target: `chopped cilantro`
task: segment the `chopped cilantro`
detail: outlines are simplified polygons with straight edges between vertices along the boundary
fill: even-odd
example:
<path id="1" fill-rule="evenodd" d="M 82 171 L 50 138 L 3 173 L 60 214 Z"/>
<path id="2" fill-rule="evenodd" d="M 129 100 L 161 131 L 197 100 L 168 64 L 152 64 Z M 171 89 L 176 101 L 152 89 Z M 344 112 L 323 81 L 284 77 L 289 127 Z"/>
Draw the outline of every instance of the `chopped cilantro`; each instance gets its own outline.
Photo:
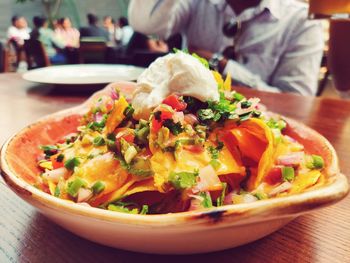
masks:
<path id="1" fill-rule="evenodd" d="M 177 173 L 175 172 L 171 172 L 169 176 L 169 180 L 176 189 L 184 189 L 193 187 L 196 183 L 196 177 L 198 176 L 198 172 L 190 173 L 192 172 L 181 172 Z"/>
<path id="2" fill-rule="evenodd" d="M 136 208 L 129 210 L 127 207 L 115 205 L 116 204 L 109 204 L 107 208 L 108 210 L 112 211 L 125 213 L 132 214 L 138 214 L 138 212 L 139 212 L 137 208 Z"/>
<path id="3" fill-rule="evenodd" d="M 143 144 L 147 144 L 148 142 L 148 136 L 150 132 L 150 130 L 149 126 L 145 126 L 143 127 L 135 130 L 135 136 L 137 140 L 137 142 Z"/>
<path id="4" fill-rule="evenodd" d="M 200 109 L 202 108 L 206 108 L 207 107 L 207 103 L 201 101 L 193 97 L 187 96 L 183 96 L 183 99 L 187 106 L 185 110 L 186 112 L 195 113 Z"/>
<path id="5" fill-rule="evenodd" d="M 199 118 L 202 122 L 215 121 L 213 122 L 223 121 L 227 119 L 237 119 L 237 115 L 235 113 L 236 105 L 230 101 L 226 99 L 224 94 L 221 91 L 220 96 L 220 100 L 217 102 L 212 101 L 208 101 L 208 108 L 206 109 L 200 109 L 197 113 Z"/>
<path id="6" fill-rule="evenodd" d="M 219 140 L 217 147 L 209 146 L 207 149 L 210 154 L 211 154 L 211 158 L 214 159 L 218 159 L 219 157 L 219 155 L 220 149 L 221 151 L 224 145 L 222 141 L 221 143 Z"/>
<path id="7" fill-rule="evenodd" d="M 132 116 L 134 112 L 134 108 L 130 105 L 128 105 L 126 109 L 125 109 L 123 113 L 126 119 L 130 119 Z"/>
<path id="8" fill-rule="evenodd" d="M 252 112 L 248 112 L 240 115 L 239 116 L 240 121 L 245 121 L 249 119 L 251 115 Z"/>
<path id="9" fill-rule="evenodd" d="M 246 97 L 241 94 L 237 92 L 234 92 L 233 96 L 236 101 L 240 101 L 244 99 L 246 99 L 244 98 Z"/>
<path id="10" fill-rule="evenodd" d="M 104 114 L 102 120 L 99 122 L 91 122 L 87 124 L 87 128 L 88 128 L 95 131 L 101 131 L 105 126 L 108 115 L 106 114 Z"/>
<path id="11" fill-rule="evenodd" d="M 215 116 L 215 115 L 212 109 L 202 109 L 198 111 L 198 116 L 201 121 L 203 121 L 212 120 Z"/>
<path id="12" fill-rule="evenodd" d="M 109 134 L 108 134 L 106 138 L 109 140 L 115 141 L 116 139 L 116 138 L 115 134 L 111 133 Z"/>
<path id="13" fill-rule="evenodd" d="M 148 213 L 149 212 L 149 208 L 148 205 L 143 205 L 141 210 L 140 213 L 141 214 L 143 215 Z"/>
<path id="14" fill-rule="evenodd" d="M 218 168 L 219 168 L 221 164 L 220 163 L 217 159 L 212 159 L 209 164 L 216 170 L 218 170 Z"/>
<path id="15" fill-rule="evenodd" d="M 211 146 L 210 145 L 207 149 L 210 154 L 212 159 L 218 159 L 219 155 L 219 150 L 216 149 L 216 147 Z"/>
<path id="16" fill-rule="evenodd" d="M 259 200 L 267 199 L 267 195 L 261 192 L 258 192 L 253 195 Z"/>
<path id="17" fill-rule="evenodd" d="M 222 150 L 224 146 L 224 143 L 222 141 L 218 141 L 218 144 L 216 148 L 218 150 Z"/>
<path id="18" fill-rule="evenodd" d="M 41 148 L 39 149 L 44 150 L 42 151 L 46 154 L 45 155 L 49 157 L 50 156 L 55 155 L 58 151 L 58 147 L 55 145 L 43 145 L 39 147 Z"/>
<path id="19" fill-rule="evenodd" d="M 245 101 L 241 102 L 241 107 L 242 109 L 246 109 L 252 106 L 252 103 L 248 101 Z"/>
<path id="20" fill-rule="evenodd" d="M 295 176 L 295 172 L 293 167 L 287 167 L 287 166 L 282 168 L 282 178 L 286 181 L 291 181 L 293 180 Z"/>
<path id="21" fill-rule="evenodd" d="M 174 123 L 175 122 L 171 119 L 167 119 L 163 121 L 163 126 L 169 129 L 172 134 L 176 135 L 180 134 L 184 130 L 180 122 Z"/>
<path id="22" fill-rule="evenodd" d="M 195 128 L 194 128 L 199 137 L 203 139 L 206 139 L 206 134 L 207 136 L 206 132 L 208 128 L 206 127 L 208 126 L 200 125 L 196 125 Z"/>
<path id="23" fill-rule="evenodd" d="M 176 148 L 175 146 L 168 146 L 162 149 L 164 152 L 168 152 L 172 153 L 175 152 Z"/>
<path id="24" fill-rule="evenodd" d="M 80 162 L 78 158 L 74 157 L 72 158 L 71 158 L 66 161 L 65 160 L 64 166 L 69 170 L 74 170 L 74 168 L 80 164 Z"/>
<path id="25" fill-rule="evenodd" d="M 161 111 L 158 111 L 153 113 L 154 117 L 157 121 L 161 122 L 161 113 L 162 115 Z"/>
<path id="26" fill-rule="evenodd" d="M 98 136 L 94 138 L 93 143 L 94 146 L 101 146 L 105 145 L 105 141 L 103 137 L 102 136 Z"/>
<path id="27" fill-rule="evenodd" d="M 131 163 L 127 163 L 124 159 L 125 158 L 117 156 L 118 161 L 119 160 L 121 167 L 129 173 L 137 176 L 146 177 L 151 176 L 153 175 L 153 171 L 150 168 L 150 164 L 149 160 L 144 161 L 144 163 L 142 164 L 140 164 L 140 158 L 136 157 Z"/>
<path id="28" fill-rule="evenodd" d="M 200 195 L 203 199 L 203 202 L 202 200 L 201 205 L 205 208 L 209 208 L 213 207 L 212 200 L 210 194 L 205 192 L 201 192 Z"/>
<path id="29" fill-rule="evenodd" d="M 312 156 L 308 156 L 308 160 L 306 164 L 307 168 L 312 169 L 322 169 L 324 166 L 324 161 L 322 157 L 318 155 L 310 155 Z"/>
<path id="30" fill-rule="evenodd" d="M 262 113 L 259 111 L 255 110 L 252 112 L 252 116 L 257 118 L 261 116 Z"/>
<path id="31" fill-rule="evenodd" d="M 96 181 L 98 182 L 95 182 L 93 186 L 91 188 L 94 194 L 98 194 L 102 192 L 105 188 L 105 184 L 101 181 Z"/>
<path id="32" fill-rule="evenodd" d="M 84 186 L 86 186 L 86 182 L 82 179 L 80 177 L 76 177 L 74 180 L 69 183 L 67 189 L 67 193 L 73 197 L 77 197 L 79 189 Z"/>
<path id="33" fill-rule="evenodd" d="M 57 163 L 58 162 L 62 162 L 64 159 L 64 155 L 63 154 L 59 154 L 56 158 Z"/>
<path id="34" fill-rule="evenodd" d="M 322 157 L 317 155 L 312 155 L 313 160 L 313 164 L 316 169 L 322 169 L 324 166 L 324 161 Z"/>
<path id="35" fill-rule="evenodd" d="M 106 142 L 105 142 L 107 146 L 108 150 L 113 151 L 111 152 L 116 152 L 117 150 L 116 143 L 115 145 L 116 138 L 115 134 L 111 133 L 112 134 L 108 134 L 106 138 Z"/>
<path id="36" fill-rule="evenodd" d="M 228 184 L 224 182 L 223 184 L 222 182 L 222 186 L 223 188 L 221 194 L 217 199 L 217 205 L 218 207 L 224 205 L 224 201 L 226 193 L 227 185 Z"/>
<path id="37" fill-rule="evenodd" d="M 286 126 L 286 122 L 283 120 L 276 120 L 271 118 L 266 124 L 271 128 L 280 129 L 278 130 L 283 130 Z"/>
<path id="38" fill-rule="evenodd" d="M 194 53 L 192 53 L 192 56 L 197 59 L 198 59 L 200 63 L 204 65 L 208 70 L 209 68 L 209 63 L 206 59 L 201 57 L 198 55 Z"/>
<path id="39" fill-rule="evenodd" d="M 54 195 L 55 197 L 59 197 L 61 193 L 60 188 L 57 186 L 56 186 L 54 191 Z"/>

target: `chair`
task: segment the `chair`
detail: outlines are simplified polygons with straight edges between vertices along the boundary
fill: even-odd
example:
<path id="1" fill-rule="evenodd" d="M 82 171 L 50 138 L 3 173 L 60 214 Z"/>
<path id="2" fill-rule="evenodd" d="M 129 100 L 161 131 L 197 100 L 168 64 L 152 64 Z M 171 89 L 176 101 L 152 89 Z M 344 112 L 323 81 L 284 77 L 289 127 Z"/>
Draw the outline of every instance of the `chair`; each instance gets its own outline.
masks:
<path id="1" fill-rule="evenodd" d="M 132 64 L 136 66 L 143 67 L 147 67 L 158 58 L 167 54 L 169 53 L 157 52 L 150 51 L 144 50 L 135 50 L 133 54 Z"/>
<path id="2" fill-rule="evenodd" d="M 4 46 L 3 43 L 0 42 L 0 72 L 6 72 L 5 69 L 7 63 L 6 60 L 6 51 Z"/>
<path id="3" fill-rule="evenodd" d="M 321 96 L 327 86 L 330 75 L 330 72 L 328 68 L 328 49 L 325 49 L 323 55 L 321 63 L 321 65 L 319 77 L 318 89 L 316 95 L 317 96 Z"/>
<path id="4" fill-rule="evenodd" d="M 147 41 L 149 40 L 148 36 L 145 35 L 135 31 L 129 42 L 126 48 L 126 54 L 128 54 L 131 58 L 131 64 L 141 67 L 147 67 L 155 60 L 159 57 L 163 56 L 168 53 L 152 51 L 149 50 L 149 47 Z"/>
<path id="5" fill-rule="evenodd" d="M 51 63 L 49 58 L 45 50 L 45 49 L 40 41 L 35 39 L 25 40 L 24 48 L 26 55 L 27 62 L 28 66 L 28 69 L 33 69 L 43 67 L 51 66 Z"/>
<path id="6" fill-rule="evenodd" d="M 108 47 L 106 42 L 101 40 L 96 39 L 92 40 L 88 39 L 81 39 L 80 44 L 79 53 L 80 59 L 80 63 L 105 63 L 106 61 L 106 55 Z"/>

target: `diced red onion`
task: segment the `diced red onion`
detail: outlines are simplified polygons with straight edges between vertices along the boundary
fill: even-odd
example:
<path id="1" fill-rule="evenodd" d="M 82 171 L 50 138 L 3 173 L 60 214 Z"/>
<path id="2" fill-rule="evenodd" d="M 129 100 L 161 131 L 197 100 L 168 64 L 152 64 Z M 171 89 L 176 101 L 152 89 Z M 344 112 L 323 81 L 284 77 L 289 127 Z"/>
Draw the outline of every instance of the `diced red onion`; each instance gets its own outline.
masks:
<path id="1" fill-rule="evenodd" d="M 194 195 L 190 196 L 194 198 L 191 199 L 190 208 L 189 206 L 189 211 L 197 210 L 203 207 L 202 206 L 201 204 L 203 200 L 203 198 L 199 196 Z"/>
<path id="2" fill-rule="evenodd" d="M 183 123 L 184 121 L 184 113 L 182 112 L 175 112 L 173 115 L 173 120 L 175 123 L 179 123 L 177 122 Z"/>
<path id="3" fill-rule="evenodd" d="M 65 178 L 66 175 L 68 175 L 68 170 L 64 167 L 62 167 L 60 168 L 45 172 L 43 175 L 43 177 L 49 180 L 50 180 L 55 183 L 59 183 L 58 182 L 60 178 Z"/>
<path id="4" fill-rule="evenodd" d="M 214 169 L 211 165 L 209 165 L 199 170 L 199 181 L 196 187 L 199 191 L 208 191 L 213 189 L 214 188 L 218 188 L 221 186 L 221 182 Z"/>
<path id="5" fill-rule="evenodd" d="M 285 182 L 283 183 L 272 190 L 269 194 L 270 197 L 277 195 L 277 194 L 285 192 L 289 190 L 290 188 L 291 190 L 292 184 L 289 182 Z"/>
<path id="6" fill-rule="evenodd" d="M 233 93 L 231 91 L 225 90 L 223 91 L 225 92 L 223 92 L 226 99 L 231 100 L 233 96 Z"/>
<path id="7" fill-rule="evenodd" d="M 77 199 L 77 203 L 81 203 L 86 201 L 90 198 L 91 198 L 93 194 L 91 190 L 83 188 L 80 188 L 78 192 Z"/>
<path id="8" fill-rule="evenodd" d="M 232 192 L 228 193 L 225 197 L 224 202 L 225 205 L 233 204 L 233 195 L 237 193 L 234 192 Z"/>
<path id="9" fill-rule="evenodd" d="M 119 98 L 119 93 L 114 89 L 116 88 L 112 88 L 111 90 L 110 97 L 114 100 L 118 100 Z"/>
<path id="10" fill-rule="evenodd" d="M 258 200 L 259 199 L 254 196 L 250 194 L 246 194 L 244 195 L 243 196 L 243 203 L 250 203 L 254 202 Z"/>
<path id="11" fill-rule="evenodd" d="M 282 156 L 280 156 L 277 158 L 277 162 L 279 165 L 290 166 L 296 166 L 300 164 L 303 161 L 304 157 L 304 152 L 293 152 Z"/>
<path id="12" fill-rule="evenodd" d="M 241 106 L 242 102 L 239 102 L 237 105 L 236 114 L 240 115 L 243 114 L 250 112 L 256 109 L 257 106 L 260 101 L 260 99 L 258 98 L 251 98 L 247 101 L 251 103 L 251 106 L 247 108 L 244 108 L 244 110 Z"/>
<path id="13" fill-rule="evenodd" d="M 193 114 L 186 114 L 184 117 L 185 122 L 193 126 L 194 125 L 198 123 L 199 122 L 197 117 Z"/>
<path id="14" fill-rule="evenodd" d="M 289 142 L 296 143 L 297 141 L 293 138 L 287 135 L 284 135 L 284 138 L 288 140 Z"/>
<path id="15" fill-rule="evenodd" d="M 100 123 L 103 119 L 103 114 L 101 112 L 97 112 L 94 116 L 94 121 L 98 123 Z"/>
<path id="16" fill-rule="evenodd" d="M 256 106 L 256 109 L 260 111 L 264 111 L 264 113 L 267 109 L 267 108 L 264 104 L 260 103 L 259 102 Z"/>
<path id="17" fill-rule="evenodd" d="M 45 154 L 42 154 L 38 155 L 36 159 L 37 161 L 38 162 L 39 162 L 45 159 Z"/>

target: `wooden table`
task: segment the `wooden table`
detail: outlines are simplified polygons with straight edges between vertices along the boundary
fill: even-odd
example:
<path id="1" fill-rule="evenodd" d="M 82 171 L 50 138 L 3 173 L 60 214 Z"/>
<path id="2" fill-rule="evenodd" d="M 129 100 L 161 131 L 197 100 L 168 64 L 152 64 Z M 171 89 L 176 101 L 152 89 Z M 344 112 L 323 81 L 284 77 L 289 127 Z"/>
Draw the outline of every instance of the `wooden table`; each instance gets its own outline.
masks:
<path id="1" fill-rule="evenodd" d="M 350 197 L 335 205 L 298 218 L 277 232 L 256 242 L 237 248 L 215 253 L 186 256 L 163 256 L 134 253 L 106 247 L 85 240 L 70 233 L 51 222 L 20 199 L 0 181 L 0 262 L 132 262 L 182 262 L 186 261 L 195 262 L 350 262 Z M 242 89 L 247 96 L 259 96 L 270 109 L 301 121 L 315 129 L 329 139 L 336 149 L 340 158 L 342 172 L 350 176 L 350 101 L 345 101 L 333 99 L 304 97 L 293 95 L 273 94 Z M 67 90 L 63 91 L 48 85 L 37 85 L 24 81 L 18 74 L 0 74 L 0 144 L 4 142 L 6 138 L 27 124 L 46 114 L 76 105 L 86 99 L 89 94 L 75 92 L 68 95 Z"/>

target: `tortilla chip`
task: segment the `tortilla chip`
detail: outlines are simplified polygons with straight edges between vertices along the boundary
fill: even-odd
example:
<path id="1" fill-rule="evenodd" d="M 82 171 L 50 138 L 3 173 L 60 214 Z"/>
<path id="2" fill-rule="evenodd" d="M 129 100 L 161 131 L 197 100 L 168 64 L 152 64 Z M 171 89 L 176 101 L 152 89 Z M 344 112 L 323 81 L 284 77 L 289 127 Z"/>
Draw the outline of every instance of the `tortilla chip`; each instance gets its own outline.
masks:
<path id="1" fill-rule="evenodd" d="M 321 172 L 318 170 L 313 170 L 307 173 L 301 173 L 296 176 L 291 189 L 289 193 L 291 194 L 298 193 L 299 193 L 310 187 L 315 185 L 318 181 L 321 175 Z"/>
<path id="2" fill-rule="evenodd" d="M 114 102 L 114 107 L 106 122 L 105 129 L 106 134 L 108 134 L 112 133 L 117 126 L 123 121 L 125 117 L 124 114 L 125 109 L 127 108 L 129 104 L 128 103 L 122 95 L 118 100 Z"/>

